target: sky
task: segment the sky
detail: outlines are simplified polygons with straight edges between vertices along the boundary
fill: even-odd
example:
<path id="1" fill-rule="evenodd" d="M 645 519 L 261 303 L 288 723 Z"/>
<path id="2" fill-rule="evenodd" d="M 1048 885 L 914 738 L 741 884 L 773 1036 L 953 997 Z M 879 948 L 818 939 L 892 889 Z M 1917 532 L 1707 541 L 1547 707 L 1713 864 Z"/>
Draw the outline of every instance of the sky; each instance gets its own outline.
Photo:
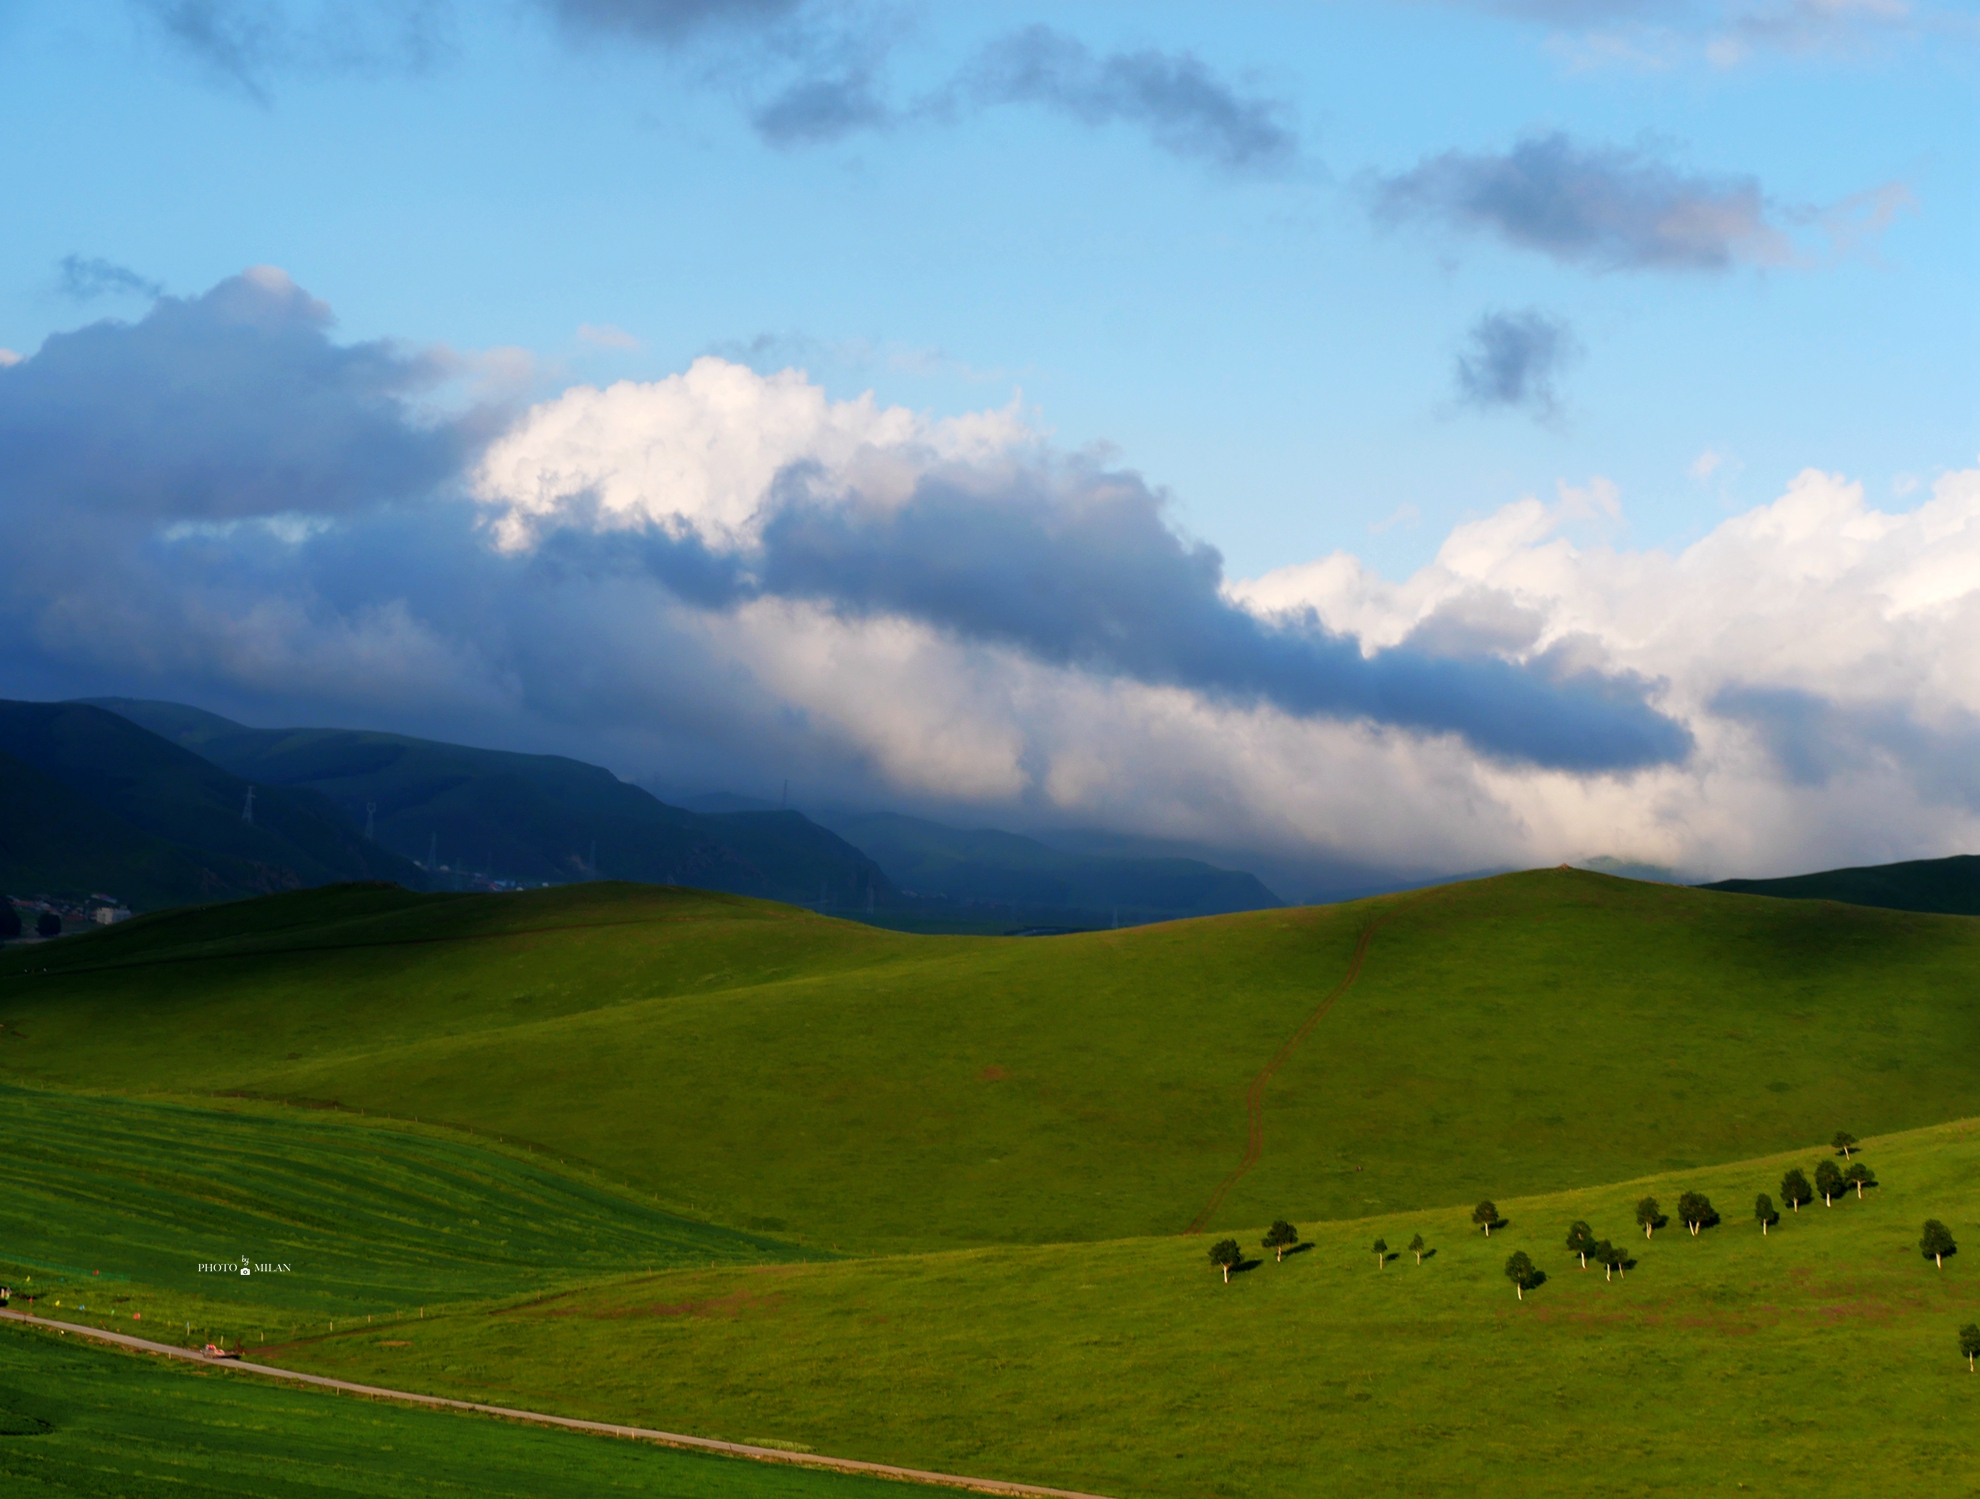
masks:
<path id="1" fill-rule="evenodd" d="M 0 694 L 42 698 L 111 693 L 189 701 L 260 725 L 327 722 L 576 755 L 654 784 L 921 812 L 975 825 L 1139 834 L 1291 871 L 1419 874 L 1613 856 L 1713 878 L 1975 851 L 1980 835 L 1980 123 L 1980 4 L 1935 0 L 1373 0 L 1216 6 L 838 4 L 807 0 L 0 0 L 7 232 L 0 247 L 0 618 L 11 639 Z"/>

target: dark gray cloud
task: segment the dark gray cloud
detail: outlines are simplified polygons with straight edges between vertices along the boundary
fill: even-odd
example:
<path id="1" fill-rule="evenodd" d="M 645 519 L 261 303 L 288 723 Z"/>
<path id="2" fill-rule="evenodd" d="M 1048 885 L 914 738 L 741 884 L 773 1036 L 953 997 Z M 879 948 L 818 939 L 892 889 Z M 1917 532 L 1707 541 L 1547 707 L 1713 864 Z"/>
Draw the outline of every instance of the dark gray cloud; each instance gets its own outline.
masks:
<path id="1" fill-rule="evenodd" d="M 153 299 L 162 295 L 165 289 L 162 283 L 144 277 L 129 268 L 103 258 L 69 254 L 59 262 L 59 289 L 66 295 L 78 301 L 89 301 L 105 295 L 133 295 Z"/>
<path id="2" fill-rule="evenodd" d="M 275 75 L 291 71 L 360 73 L 425 71 L 453 51 L 452 0 L 128 0 L 171 44 L 201 65 L 214 78 L 265 104 Z"/>
<path id="3" fill-rule="evenodd" d="M 1623 771 L 1684 759 L 1692 747 L 1689 732 L 1648 705 L 1650 685 L 1637 679 L 1507 661 L 1480 649 L 1455 653 L 1446 641 L 1365 654 L 1355 639 L 1328 631 L 1309 613 L 1266 622 L 1225 599 L 1221 557 L 1212 547 L 1183 540 L 1166 521 L 1161 497 L 1131 475 L 1070 466 L 1026 470 L 986 488 L 971 475 L 931 475 L 906 502 L 876 506 L 815 492 L 806 469 L 788 471 L 765 506 L 759 549 L 739 559 L 710 554 L 702 540 L 656 531 L 599 535 L 579 525 L 555 540 L 550 553 L 569 565 L 643 568 L 685 598 L 709 608 L 767 596 L 816 602 L 848 617 L 897 617 L 920 621 L 963 641 L 1012 648 L 1044 663 L 1193 691 L 1226 703 L 1272 706 L 1296 716 L 1364 720 L 1427 734 L 1456 734 L 1487 757 L 1588 773 Z"/>
<path id="4" fill-rule="evenodd" d="M 1028 27 L 990 45 L 965 72 L 959 84 L 964 96 L 986 105 L 1025 103 L 1044 105 L 1091 126 L 1125 123 L 1144 127 L 1162 150 L 1232 169 L 1259 170 L 1289 166 L 1298 155 L 1298 142 L 1281 103 L 1235 88 L 1192 55 L 1144 49 L 1097 55 L 1077 40 L 1042 24 Z"/>
<path id="5" fill-rule="evenodd" d="M 424 493 L 458 469 L 471 439 L 461 426 L 419 424 L 409 403 L 443 375 L 433 364 L 380 343 L 337 346 L 328 336 L 329 313 L 280 273 L 263 269 L 226 280 L 199 298 L 161 298 L 137 324 L 108 321 L 50 337 L 35 356 L 0 370 L 0 467 L 15 505 L 32 504 L 47 518 L 69 511 L 208 521 L 292 513 L 328 514 Z"/>
<path id="6" fill-rule="evenodd" d="M 1578 351 L 1571 330 L 1565 322 L 1536 310 L 1486 313 L 1470 328 L 1466 346 L 1456 358 L 1455 381 L 1459 400 L 1480 410 L 1521 409 L 1543 418 L 1554 414 L 1558 406 L 1557 378 Z"/>
<path id="7" fill-rule="evenodd" d="M 752 112 L 751 125 L 766 142 L 781 147 L 824 144 L 859 131 L 886 127 L 894 120 L 892 109 L 877 92 L 875 76 L 870 68 L 858 67 L 835 73 L 800 77 Z"/>
<path id="8" fill-rule="evenodd" d="M 1928 802 L 1980 812 L 1980 720 L 1962 710 L 1937 726 L 1921 723 L 1910 706 L 1902 703 L 1839 703 L 1802 689 L 1741 685 L 1720 690 L 1708 705 L 1714 714 L 1743 724 L 1756 735 L 1790 785 L 1824 787 L 1837 778 L 1885 770 L 1898 772 Z"/>
<path id="9" fill-rule="evenodd" d="M 804 0 L 540 0 L 559 21 L 576 30 L 633 36 L 675 46 L 715 30 L 759 28 L 788 21 L 804 6 Z"/>
<path id="10" fill-rule="evenodd" d="M 1375 210 L 1386 221 L 1431 220 L 1464 231 L 1485 233 L 1563 262 L 1613 270 L 1723 271 L 1738 263 L 1782 264 L 1795 258 L 1791 244 L 1770 219 L 1761 185 L 1751 177 L 1687 174 L 1643 151 L 1577 144 L 1562 132 L 1527 136 L 1505 153 L 1448 152 L 1375 184 Z"/>

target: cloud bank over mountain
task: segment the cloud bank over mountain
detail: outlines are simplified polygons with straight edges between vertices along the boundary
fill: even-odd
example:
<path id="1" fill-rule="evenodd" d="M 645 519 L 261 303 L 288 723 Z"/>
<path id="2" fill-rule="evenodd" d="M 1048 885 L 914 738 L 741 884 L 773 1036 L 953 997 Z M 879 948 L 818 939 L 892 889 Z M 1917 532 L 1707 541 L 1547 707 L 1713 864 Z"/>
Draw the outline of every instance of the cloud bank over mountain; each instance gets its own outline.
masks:
<path id="1" fill-rule="evenodd" d="M 1343 553 L 1246 581 L 1227 578 L 1216 549 L 1181 532 L 1164 491 L 1127 468 L 1055 445 L 1021 404 L 944 419 L 828 394 L 796 370 L 766 375 L 710 357 L 663 381 L 575 388 L 513 413 L 444 401 L 459 360 L 379 343 L 339 344 L 327 308 L 265 267 L 192 298 L 165 297 L 138 323 L 96 322 L 0 369 L 0 512 L 22 545 L 0 562 L 11 696 L 117 692 L 192 700 L 254 719 L 369 724 L 573 753 L 676 782 L 769 786 L 788 774 L 815 794 L 1284 849 L 1315 848 L 1380 866 L 1463 868 L 1615 853 L 1727 875 L 1953 851 L 1980 825 L 1980 663 L 1963 644 L 1980 631 L 1980 472 L 1947 473 L 1913 512 L 1879 513 L 1847 478 L 1817 473 L 1674 555 L 1619 546 L 1620 500 L 1604 482 L 1515 502 L 1453 532 L 1430 567 L 1392 582 Z"/>

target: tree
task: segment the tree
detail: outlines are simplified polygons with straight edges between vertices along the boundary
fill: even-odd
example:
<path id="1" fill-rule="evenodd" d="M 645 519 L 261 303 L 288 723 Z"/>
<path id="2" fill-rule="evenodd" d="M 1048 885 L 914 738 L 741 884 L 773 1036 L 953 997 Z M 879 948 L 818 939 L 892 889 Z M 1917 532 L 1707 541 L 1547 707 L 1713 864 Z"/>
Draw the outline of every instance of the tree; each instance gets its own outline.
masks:
<path id="1" fill-rule="evenodd" d="M 0 940 L 16 938 L 22 934 L 22 925 L 18 909 L 7 899 L 0 897 Z"/>
<path id="2" fill-rule="evenodd" d="M 1772 1198 L 1766 1194 L 1762 1193 L 1756 1196 L 1754 1207 L 1754 1216 L 1761 1224 L 1764 1237 L 1772 1222 L 1778 1221 L 1779 1216 Z"/>
<path id="3" fill-rule="evenodd" d="M 1961 1352 L 1969 1358 L 1969 1371 L 1976 1371 L 1976 1359 L 1980 1359 L 1980 1325 L 1968 1324 L 1961 1328 L 1959 1333 Z"/>
<path id="4" fill-rule="evenodd" d="M 1229 1283 L 1231 1270 L 1242 1263 L 1242 1250 L 1235 1239 L 1226 1238 L 1217 1242 L 1211 1246 L 1208 1252 L 1211 1263 L 1222 1270 L 1224 1283 Z"/>
<path id="5" fill-rule="evenodd" d="M 1471 1220 L 1483 1228 L 1485 1236 L 1489 1238 L 1492 1228 L 1500 1225 L 1502 1221 L 1499 1216 L 1495 1205 L 1489 1200 L 1483 1200 L 1475 1207 Z"/>
<path id="6" fill-rule="evenodd" d="M 1855 1188 L 1857 1197 L 1861 1200 L 1864 1186 L 1877 1186 L 1873 1171 L 1863 1162 L 1854 1162 L 1843 1172 L 1843 1181 Z"/>
<path id="7" fill-rule="evenodd" d="M 1419 1233 L 1414 1235 L 1407 1247 L 1409 1251 L 1415 1255 L 1416 1264 L 1420 1266 L 1422 1258 L 1428 1247 L 1422 1235 Z"/>
<path id="8" fill-rule="evenodd" d="M 1624 1252 L 1617 1250 L 1609 1240 L 1600 1240 L 1590 1249 L 1590 1256 L 1605 1267 L 1605 1281 L 1610 1280 L 1620 1271 L 1626 1259 Z"/>
<path id="9" fill-rule="evenodd" d="M 1834 1149 L 1848 1159 L 1852 1148 L 1858 1143 L 1855 1137 L 1844 1131 L 1838 1131 L 1831 1142 Z"/>
<path id="10" fill-rule="evenodd" d="M 1664 1220 L 1660 1206 L 1654 1197 L 1645 1197 L 1636 1205 L 1635 1214 L 1636 1221 L 1643 1229 L 1647 1240 L 1651 1237 L 1655 1227 L 1660 1226 Z"/>
<path id="11" fill-rule="evenodd" d="M 1812 1201 L 1813 1194 L 1806 1175 L 1798 1168 L 1791 1168 L 1785 1173 L 1781 1183 L 1781 1197 L 1797 1213 L 1802 1204 Z"/>
<path id="12" fill-rule="evenodd" d="M 1273 1222 L 1262 1242 L 1265 1248 L 1275 1250 L 1277 1262 L 1282 1262 L 1285 1251 L 1299 1242 L 1299 1233 L 1287 1220 L 1280 1219 Z"/>
<path id="13" fill-rule="evenodd" d="M 1719 1218 L 1708 1197 L 1701 1193 L 1688 1191 L 1681 1196 L 1678 1207 L 1680 1219 L 1686 1224 L 1693 1236 L 1697 1235 L 1702 1228 L 1712 1226 L 1718 1222 Z"/>
<path id="14" fill-rule="evenodd" d="M 1941 1270 L 1945 1256 L 1956 1252 L 1956 1246 L 1949 1229 L 1940 1220 L 1928 1220 L 1924 1223 L 1919 1247 L 1925 1256 L 1933 1258 Z"/>
<path id="15" fill-rule="evenodd" d="M 1537 1269 L 1525 1251 L 1515 1251 L 1506 1261 L 1504 1273 L 1515 1285 L 1519 1298 L 1522 1302 L 1524 1289 L 1537 1284 Z"/>
<path id="16" fill-rule="evenodd" d="M 1589 1256 L 1595 1244 L 1592 1231 L 1586 1222 L 1578 1220 L 1571 1225 L 1566 1241 L 1567 1249 L 1579 1257 L 1581 1269 L 1586 1269 Z"/>
<path id="17" fill-rule="evenodd" d="M 43 911 L 36 919 L 36 932 L 39 937 L 48 938 L 59 936 L 62 930 L 62 921 L 60 916 L 53 912 Z"/>
<path id="18" fill-rule="evenodd" d="M 1388 1247 L 1385 1240 L 1377 1237 L 1370 1250 L 1376 1256 L 1379 1269 L 1384 1267 L 1388 1256 Z"/>
<path id="19" fill-rule="evenodd" d="M 1831 1160 L 1825 1159 L 1817 1164 L 1815 1171 L 1815 1191 L 1824 1198 L 1825 1206 L 1833 1206 L 1833 1198 L 1845 1190 L 1841 1173 Z"/>

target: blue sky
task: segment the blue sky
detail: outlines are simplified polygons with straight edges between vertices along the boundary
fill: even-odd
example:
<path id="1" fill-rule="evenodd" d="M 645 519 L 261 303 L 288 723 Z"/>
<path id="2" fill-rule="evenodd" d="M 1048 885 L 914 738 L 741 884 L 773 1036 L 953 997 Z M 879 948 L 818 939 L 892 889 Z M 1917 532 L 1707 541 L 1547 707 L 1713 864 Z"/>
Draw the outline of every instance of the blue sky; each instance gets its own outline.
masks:
<path id="1" fill-rule="evenodd" d="M 0 243 L 0 345 L 33 363 L 49 335 L 200 298 L 249 266 L 276 266 L 336 317 L 319 335 L 342 349 L 374 342 L 447 366 L 420 401 L 477 405 L 470 448 L 576 388 L 676 379 L 700 356 L 807 375 L 829 404 L 871 395 L 931 425 L 1009 406 L 1050 453 L 1143 483 L 1181 541 L 1216 547 L 1229 581 L 1349 555 L 1364 575 L 1353 596 L 1418 587 L 1386 626 L 1340 596 L 1284 595 L 1369 651 L 1397 644 L 1439 607 L 1422 584 L 1461 526 L 1484 526 L 1527 496 L 1560 508 L 1558 532 L 1623 555 L 1675 555 L 1779 499 L 1810 468 L 1857 485 L 1867 512 L 1910 512 L 1977 462 L 1980 9 L 1929 0 L 1564 0 L 1237 5 L 837 6 L 818 0 L 515 0 L 485 5 L 347 0 L 17 0 L 0 6 L 9 232 Z M 286 695 L 188 645 L 183 665 L 135 671 L 62 643 L 54 593 L 19 617 L 41 654 L 14 672 L 13 691 L 126 687 L 264 715 L 311 710 L 584 751 L 632 774 L 673 756 L 678 780 L 708 780 L 741 729 L 550 707 L 527 689 L 449 714 L 330 685 Z M 1059 791 L 1036 722 L 1024 721 L 1017 779 L 961 777 L 864 741 L 832 751 L 835 794 L 1202 836 L 1201 820 L 1151 809 L 1208 795 L 1121 779 L 1106 793 Z M 1672 812 L 1542 835 L 1529 808 L 1447 856 L 1567 849 L 1750 864 L 1880 846 L 1855 823 L 1821 847 L 1661 833 Z M 854 608 L 1095 677 L 1243 697 L 1254 684 L 1095 660 L 902 604 Z M 1336 808 L 1294 838 L 1394 864 L 1445 861 L 1429 831 L 1398 841 L 1347 828 Z M 1525 669 L 1578 631 L 1617 643 L 1581 611 L 1500 657 Z M 812 727 L 831 717 L 753 657 L 752 682 Z M 1217 773 L 1256 835 L 1293 814 Z M 315 574 L 272 588 L 335 615 L 338 589 Z M 1676 668 L 1612 655 L 1587 670 L 1654 684 Z M 1928 794 L 1899 852 L 1946 835 Z M 1921 724 L 1980 707 L 1957 695 L 1904 709 Z M 1700 724 L 1644 687 L 1665 718 Z M 1780 683 L 1817 691 L 1819 667 Z"/>
<path id="2" fill-rule="evenodd" d="M 1087 125 L 1045 105 L 1014 103 L 780 148 L 751 128 L 750 107 L 799 71 L 753 26 L 712 24 L 676 47 L 567 26 L 526 4 L 431 8 L 429 56 L 403 46 L 404 21 L 383 4 L 341 8 L 368 60 L 339 59 L 310 37 L 339 7 L 237 7 L 279 34 L 235 73 L 170 33 L 171 5 L 12 5 L 4 21 L 13 228 L 0 252 L 0 344 L 23 351 L 84 317 L 141 310 L 133 297 L 78 302 L 58 290 L 64 256 L 101 257 L 178 292 L 196 292 L 250 263 L 276 263 L 336 309 L 345 335 L 529 349 L 559 378 L 649 378 L 768 337 L 759 360 L 800 362 L 829 388 L 947 414 L 1023 395 L 1067 446 L 1102 442 L 1178 497 L 1186 522 L 1247 574 L 1344 546 L 1398 571 L 1426 561 L 1453 520 L 1599 472 L 1621 486 L 1638 542 L 1688 540 L 1810 465 L 1848 472 L 1878 489 L 1970 460 L 1980 379 L 1975 54 L 1970 32 L 1889 26 L 1715 66 L 1692 41 L 1659 64 L 1587 61 L 1585 32 L 1451 5 L 1082 6 L 1052 13 L 1055 29 L 1100 54 L 1146 49 L 1195 58 L 1231 92 L 1272 106 L 1297 156 L 1240 168 L 1163 149 L 1134 121 Z M 1640 147 L 1684 173 L 1754 178 L 1811 265 L 1634 271 L 1568 263 L 1434 223 L 1379 224 L 1367 183 L 1448 151 L 1493 152 L 1553 129 L 1589 146 Z M 995 6 L 876 10 L 843 23 L 884 58 L 881 87 L 905 109 L 1040 12 Z M 1481 316 L 1530 308 L 1567 323 L 1573 340 L 1552 419 L 1458 402 L 1453 366 Z M 1849 249 L 1795 218 L 1898 183 L 1915 203 Z M 1701 485 L 1687 470 L 1708 449 L 1738 460 L 1737 476 Z M 625 329 L 639 349 L 588 348 L 574 336 L 581 324 Z"/>

